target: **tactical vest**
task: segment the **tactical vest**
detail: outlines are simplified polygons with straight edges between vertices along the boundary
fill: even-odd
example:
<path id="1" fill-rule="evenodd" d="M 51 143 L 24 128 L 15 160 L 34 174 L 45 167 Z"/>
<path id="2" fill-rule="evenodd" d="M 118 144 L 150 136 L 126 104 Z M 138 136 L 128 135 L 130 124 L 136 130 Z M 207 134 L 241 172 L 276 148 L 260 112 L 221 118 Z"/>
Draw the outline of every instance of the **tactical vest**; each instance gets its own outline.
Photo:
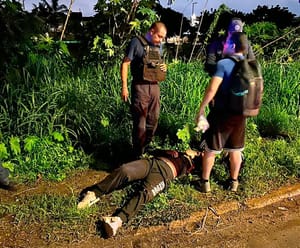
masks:
<path id="1" fill-rule="evenodd" d="M 160 68 L 160 64 L 164 63 L 163 62 L 160 55 L 160 51 L 159 47 L 154 46 L 150 46 L 147 40 L 142 36 L 138 36 L 138 38 L 143 46 L 144 47 L 143 68 L 143 80 L 153 82 L 157 82 L 164 81 L 166 77 L 166 72 L 162 71 Z"/>

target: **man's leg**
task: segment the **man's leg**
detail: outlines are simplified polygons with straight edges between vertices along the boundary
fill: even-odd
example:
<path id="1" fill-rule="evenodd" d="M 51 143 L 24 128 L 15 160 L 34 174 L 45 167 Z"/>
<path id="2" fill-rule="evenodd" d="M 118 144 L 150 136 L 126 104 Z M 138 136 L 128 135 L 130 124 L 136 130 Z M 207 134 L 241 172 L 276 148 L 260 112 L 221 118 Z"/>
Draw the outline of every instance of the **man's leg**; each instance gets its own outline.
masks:
<path id="1" fill-rule="evenodd" d="M 148 109 L 148 113 L 146 121 L 146 135 L 145 146 L 146 146 L 151 142 L 153 138 L 158 125 L 159 116 L 160 112 L 160 89 L 158 84 L 156 85 L 150 85 L 151 98 L 149 104 Z"/>
<path id="2" fill-rule="evenodd" d="M 85 188 L 80 194 L 80 201 L 77 206 L 79 210 L 90 206 L 98 202 L 100 199 L 99 197 L 105 194 L 111 193 L 114 189 L 120 189 L 130 182 L 140 179 L 145 178 L 148 174 L 151 168 L 151 165 L 148 160 L 138 160 L 123 165 L 115 170 L 103 180 L 99 183 L 89 187 Z"/>
<path id="3" fill-rule="evenodd" d="M 147 136 L 146 131 L 146 121 L 148 113 L 148 105 L 150 100 L 149 91 L 148 89 L 149 85 L 135 85 L 133 86 L 132 95 L 132 100 L 131 111 L 133 122 L 132 136 L 133 150 L 135 159 L 139 158 L 142 154 L 143 154 Z"/>
<path id="4" fill-rule="evenodd" d="M 144 181 L 142 186 L 140 190 L 121 208 L 116 211 L 113 216 L 103 217 L 103 223 L 105 232 L 108 237 L 114 236 L 122 225 L 122 223 L 127 222 L 146 204 L 153 199 L 156 195 L 160 193 L 166 188 L 167 182 L 173 179 L 173 175 L 172 171 L 163 161 L 155 159 L 151 160 L 151 169 Z"/>
<path id="5" fill-rule="evenodd" d="M 210 176 L 215 160 L 215 154 L 213 152 L 205 151 L 204 154 L 202 161 L 202 179 L 205 180 L 209 180 Z"/>
<path id="6" fill-rule="evenodd" d="M 108 194 L 115 190 L 120 189 L 127 185 L 130 182 L 145 178 L 149 173 L 151 168 L 151 165 L 149 161 L 144 159 L 141 159 L 124 164 L 115 170 L 103 180 L 99 183 L 92 186 L 88 188 L 90 191 L 95 191 L 96 195 L 100 196 L 104 194 Z"/>
<path id="7" fill-rule="evenodd" d="M 229 152 L 230 160 L 230 175 L 231 179 L 236 180 L 238 179 L 239 174 L 242 162 L 242 156 L 240 151 L 232 151 L 234 152 Z"/>
<path id="8" fill-rule="evenodd" d="M 117 210 L 113 215 L 121 218 L 123 222 L 127 222 L 146 204 L 152 200 L 155 196 L 163 191 L 166 187 L 166 181 L 170 180 L 173 176 L 171 169 L 167 173 L 164 167 L 163 162 L 155 159 L 152 160 L 153 164 L 151 170 L 149 174 L 145 179 L 139 191 L 121 208 Z"/>

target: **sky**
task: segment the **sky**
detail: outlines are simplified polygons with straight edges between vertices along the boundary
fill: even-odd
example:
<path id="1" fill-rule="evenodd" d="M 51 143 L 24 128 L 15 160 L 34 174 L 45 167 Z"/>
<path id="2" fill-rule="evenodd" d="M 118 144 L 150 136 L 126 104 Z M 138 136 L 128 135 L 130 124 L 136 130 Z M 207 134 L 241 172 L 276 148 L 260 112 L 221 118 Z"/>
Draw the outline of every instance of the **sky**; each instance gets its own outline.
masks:
<path id="1" fill-rule="evenodd" d="M 260 5 L 261 6 L 265 5 L 269 7 L 274 7 L 278 5 L 282 8 L 285 7 L 292 13 L 296 14 L 296 16 L 300 16 L 300 0 L 175 0 L 173 4 L 169 6 L 167 4 L 168 0 L 160 0 L 161 5 L 165 8 L 168 7 L 178 12 L 183 13 L 186 17 L 190 17 L 192 14 L 193 7 L 196 16 L 200 15 L 204 9 L 209 11 L 212 9 L 216 9 L 222 4 L 224 4 L 230 8 L 236 10 L 248 13 L 255 9 Z M 97 0 L 74 0 L 72 7 L 72 11 L 75 12 L 81 11 L 83 14 L 83 16 L 93 16 L 95 13 L 93 9 L 95 4 L 96 4 Z M 30 11 L 35 3 L 37 6 L 40 0 L 24 0 L 25 4 L 25 9 Z M 71 1 L 69 0 L 59 0 L 59 4 L 65 4 L 68 8 Z M 51 3 L 51 0 L 46 0 L 50 3 Z"/>

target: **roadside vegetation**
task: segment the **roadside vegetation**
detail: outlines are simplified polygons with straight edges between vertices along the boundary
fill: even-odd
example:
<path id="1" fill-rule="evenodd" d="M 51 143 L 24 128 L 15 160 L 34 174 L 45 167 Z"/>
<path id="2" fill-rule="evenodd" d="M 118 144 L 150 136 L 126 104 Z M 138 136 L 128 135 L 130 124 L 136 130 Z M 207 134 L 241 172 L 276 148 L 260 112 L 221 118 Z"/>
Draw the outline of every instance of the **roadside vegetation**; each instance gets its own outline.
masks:
<path id="1" fill-rule="evenodd" d="M 80 67 L 70 54 L 66 45 L 43 35 L 37 35 L 23 50 L 27 52 L 20 63 L 18 55 L 9 56 L 11 66 L 3 65 L 5 69 L 1 75 L 0 124 L 0 158 L 3 165 L 11 170 L 11 180 L 17 183 L 34 184 L 38 179 L 52 182 L 63 181 L 74 172 L 90 168 L 109 171 L 129 158 L 131 146 L 131 119 L 129 109 L 129 104 L 123 103 L 120 96 L 119 55 L 114 53 L 108 54 L 111 50 L 100 48 L 92 50 L 90 57 L 85 57 Z M 193 175 L 174 181 L 168 190 L 146 206 L 133 220 L 130 227 L 156 225 L 188 217 L 191 212 L 215 203 L 234 199 L 242 201 L 248 198 L 264 194 L 283 185 L 299 182 L 300 172 L 300 118 L 299 114 L 300 70 L 299 54 L 289 54 L 289 50 L 278 48 L 264 56 L 262 46 L 255 42 L 254 46 L 262 66 L 265 85 L 263 103 L 260 114 L 256 117 L 248 119 L 245 154 L 246 162 L 241 173 L 241 186 L 237 194 L 229 193 L 222 186 L 228 175 L 227 168 L 219 156 L 213 171 L 212 180 L 213 194 L 206 196 L 196 191 L 190 183 L 198 176 Z M 26 226 L 43 225 L 42 239 L 49 241 L 59 238 L 69 242 L 94 234 L 97 230 L 95 221 L 105 214 L 111 213 L 111 209 L 122 204 L 133 189 L 129 187 L 122 191 L 116 192 L 92 208 L 82 211 L 77 211 L 77 191 L 67 197 L 51 194 L 21 197 L 18 202 L 0 202 L 0 217 L 12 215 L 16 224 Z M 183 150 L 189 147 L 196 148 L 201 134 L 194 132 L 194 117 L 210 77 L 203 71 L 203 60 L 195 59 L 188 63 L 169 59 L 167 80 L 161 84 L 161 112 L 158 130 L 152 144 L 153 148 L 169 148 Z M 106 62 L 97 62 L 104 52 L 109 58 Z M 297 47 L 299 40 L 293 39 L 292 45 Z M 268 24 L 261 24 L 268 32 Z M 251 27 L 254 33 L 257 25 Z"/>

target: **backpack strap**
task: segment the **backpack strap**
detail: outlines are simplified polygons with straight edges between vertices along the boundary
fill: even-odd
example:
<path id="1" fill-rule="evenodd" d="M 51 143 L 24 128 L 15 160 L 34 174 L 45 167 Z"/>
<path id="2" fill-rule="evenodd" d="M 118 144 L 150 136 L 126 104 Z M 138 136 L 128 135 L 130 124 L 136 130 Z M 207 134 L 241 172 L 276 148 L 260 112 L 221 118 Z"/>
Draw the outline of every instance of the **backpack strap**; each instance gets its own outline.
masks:
<path id="1" fill-rule="evenodd" d="M 233 55 L 229 56 L 224 57 L 230 59 L 236 63 L 244 59 L 241 58 Z"/>

